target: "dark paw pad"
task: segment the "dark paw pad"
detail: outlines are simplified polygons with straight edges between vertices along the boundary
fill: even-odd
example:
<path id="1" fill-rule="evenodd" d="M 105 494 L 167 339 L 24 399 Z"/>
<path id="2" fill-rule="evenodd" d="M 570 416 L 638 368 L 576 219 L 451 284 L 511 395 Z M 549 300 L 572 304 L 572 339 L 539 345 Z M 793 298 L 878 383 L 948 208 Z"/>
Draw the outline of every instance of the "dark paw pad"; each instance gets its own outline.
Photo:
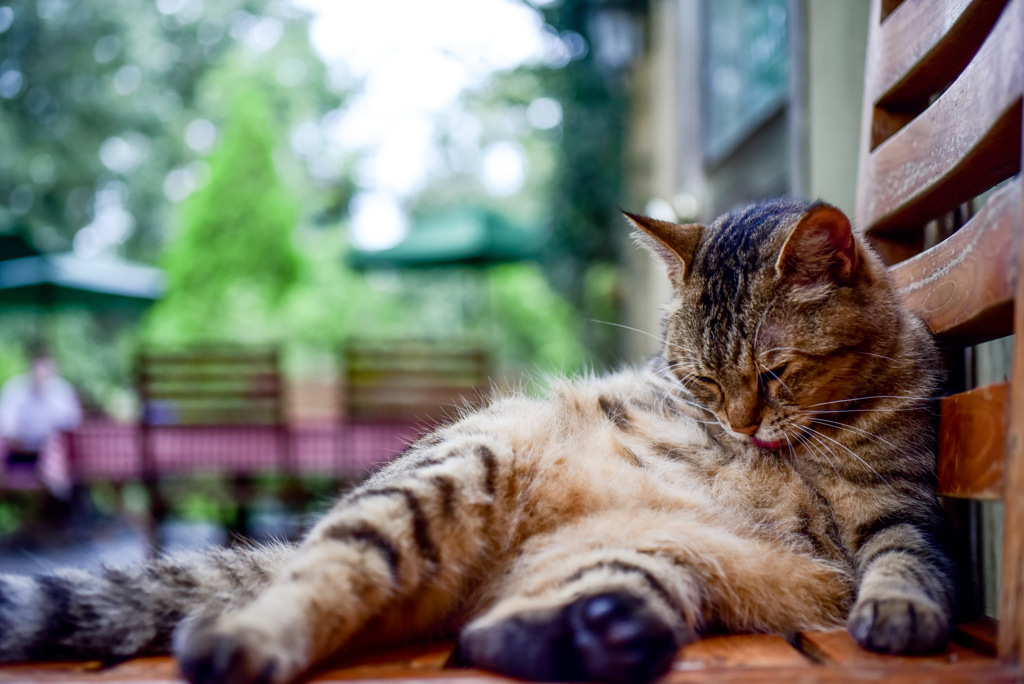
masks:
<path id="1" fill-rule="evenodd" d="M 946 646 L 949 629 L 949 619 L 945 611 L 932 601 L 920 598 L 907 597 L 903 598 L 882 598 L 861 600 L 854 608 L 848 619 L 848 630 L 858 643 L 866 649 L 885 653 L 902 654 L 917 654 L 940 651 Z"/>
<path id="2" fill-rule="evenodd" d="M 679 647 L 676 636 L 668 625 L 640 599 L 630 594 L 618 592 L 587 597 L 576 601 L 568 607 L 574 645 L 584 669 L 589 677 L 602 681 L 618 683 L 650 681 L 667 672 Z"/>
<path id="3" fill-rule="evenodd" d="M 508 676 L 535 681 L 599 681 L 617 684 L 648 682 L 669 670 L 680 643 L 671 627 L 640 598 L 625 592 L 614 592 L 584 597 L 560 608 L 518 614 L 484 626 L 470 625 L 462 634 L 451 664 L 486 669 Z"/>
<path id="4" fill-rule="evenodd" d="M 250 645 L 243 635 L 219 633 L 209 628 L 198 628 L 189 634 L 177 655 L 182 676 L 191 684 L 272 684 L 277 664 L 273 660 L 261 655 L 258 649 Z"/>

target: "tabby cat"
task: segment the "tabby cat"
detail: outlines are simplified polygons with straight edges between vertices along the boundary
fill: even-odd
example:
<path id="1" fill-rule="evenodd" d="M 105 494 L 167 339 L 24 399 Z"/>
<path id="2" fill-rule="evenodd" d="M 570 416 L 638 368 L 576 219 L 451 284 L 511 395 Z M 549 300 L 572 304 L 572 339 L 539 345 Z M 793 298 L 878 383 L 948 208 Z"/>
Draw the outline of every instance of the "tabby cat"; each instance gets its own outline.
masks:
<path id="1" fill-rule="evenodd" d="M 901 308 L 880 260 L 855 236 L 845 215 L 830 205 L 777 200 L 729 213 L 708 226 L 674 224 L 628 214 L 640 240 L 664 261 L 675 292 L 665 314 L 663 352 L 641 369 L 553 384 L 546 398 L 506 395 L 429 435 L 335 505 L 296 547 L 259 547 L 165 558 L 143 566 L 0 579 L 0 657 L 6 660 L 95 657 L 114 659 L 171 648 L 190 682 L 275 683 L 292 681 L 340 650 L 458 632 L 453 662 L 532 680 L 646 681 L 665 673 L 680 646 L 712 631 L 791 633 L 843 624 L 863 647 L 882 652 L 913 653 L 937 650 L 946 642 L 953 598 L 950 563 L 939 541 L 942 520 L 934 489 L 932 405 L 938 369 L 937 351 L 923 325 Z"/>

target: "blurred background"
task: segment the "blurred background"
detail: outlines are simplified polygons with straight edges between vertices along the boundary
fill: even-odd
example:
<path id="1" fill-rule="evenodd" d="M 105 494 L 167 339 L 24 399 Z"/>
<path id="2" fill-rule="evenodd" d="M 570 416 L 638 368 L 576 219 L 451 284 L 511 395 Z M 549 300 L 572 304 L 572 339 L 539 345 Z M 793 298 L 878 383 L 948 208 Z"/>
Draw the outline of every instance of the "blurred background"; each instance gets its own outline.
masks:
<path id="1" fill-rule="evenodd" d="M 632 245 L 618 207 L 680 222 L 707 220 L 738 203 L 779 195 L 821 198 L 853 212 L 868 4 L 859 0 L 161 0 L 0 0 L 0 383 L 25 377 L 41 348 L 78 397 L 82 417 L 55 427 L 28 467 L 7 468 L 0 497 L 0 567 L 20 571 L 73 559 L 142 557 L 151 542 L 165 547 L 295 535 L 305 519 L 460 404 L 480 401 L 492 390 L 541 385 L 543 376 L 603 370 L 641 359 L 657 350 L 658 311 L 669 292 L 660 268 Z"/>

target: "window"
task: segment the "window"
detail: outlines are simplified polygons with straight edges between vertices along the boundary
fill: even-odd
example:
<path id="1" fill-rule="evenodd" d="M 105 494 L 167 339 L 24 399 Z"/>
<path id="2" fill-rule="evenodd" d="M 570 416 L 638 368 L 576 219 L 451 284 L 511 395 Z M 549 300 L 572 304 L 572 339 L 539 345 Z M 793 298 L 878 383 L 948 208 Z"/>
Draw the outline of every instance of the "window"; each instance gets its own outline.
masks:
<path id="1" fill-rule="evenodd" d="M 723 159 L 763 123 L 785 105 L 789 95 L 789 16 L 787 0 L 702 0 L 702 15 L 704 42 L 704 71 L 702 75 L 704 94 L 704 157 L 711 164 Z"/>

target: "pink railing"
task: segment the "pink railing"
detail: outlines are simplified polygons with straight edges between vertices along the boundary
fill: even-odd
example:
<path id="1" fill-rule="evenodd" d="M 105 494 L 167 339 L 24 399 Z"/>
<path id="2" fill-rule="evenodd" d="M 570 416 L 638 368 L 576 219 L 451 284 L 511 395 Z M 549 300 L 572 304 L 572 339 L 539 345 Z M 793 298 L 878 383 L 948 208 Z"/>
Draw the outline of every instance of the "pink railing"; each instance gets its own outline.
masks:
<path id="1" fill-rule="evenodd" d="M 258 426 L 205 427 L 201 426 L 153 428 L 153 444 L 157 475 L 224 473 L 276 472 L 280 470 L 282 448 L 290 449 L 291 461 L 299 475 L 362 477 L 398 455 L 421 431 L 417 426 L 403 423 L 362 423 L 336 424 L 300 424 L 287 431 L 282 444 L 276 431 Z M 41 470 L 51 478 L 76 480 L 81 482 L 102 481 L 120 482 L 138 479 L 142 476 L 141 435 L 138 425 L 105 420 L 90 420 L 60 440 L 54 440 L 42 456 Z M 28 486 L 30 478 L 14 477 L 3 484 L 9 487 Z"/>

